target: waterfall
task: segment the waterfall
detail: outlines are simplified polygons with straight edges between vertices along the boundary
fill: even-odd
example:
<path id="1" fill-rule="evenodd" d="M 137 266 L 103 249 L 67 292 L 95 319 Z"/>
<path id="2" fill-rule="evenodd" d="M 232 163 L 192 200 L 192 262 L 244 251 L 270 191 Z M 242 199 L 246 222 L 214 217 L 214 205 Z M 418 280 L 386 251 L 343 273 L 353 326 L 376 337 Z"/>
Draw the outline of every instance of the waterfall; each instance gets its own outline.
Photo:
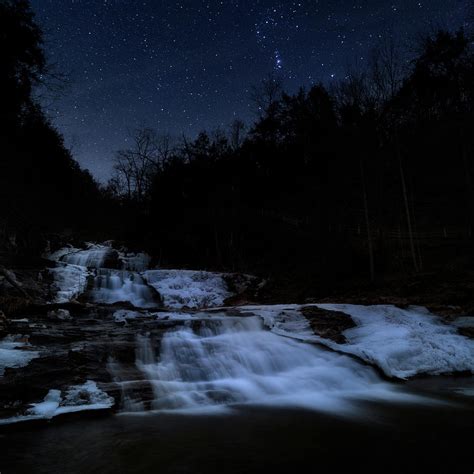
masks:
<path id="1" fill-rule="evenodd" d="M 383 382 L 373 370 L 348 357 L 271 333 L 265 330 L 260 317 L 233 318 L 229 317 L 212 320 L 188 322 L 186 326 L 166 332 L 158 355 L 149 337 L 140 335 L 137 339 L 137 366 L 153 388 L 152 409 L 157 410 L 207 410 L 244 404 L 275 406 L 300 407 L 346 414 L 354 412 L 356 408 L 355 401 L 379 399 L 385 400 L 413 398 L 398 391 L 393 385 Z"/>
<path id="2" fill-rule="evenodd" d="M 76 249 L 72 248 L 70 253 L 63 254 L 60 258 L 60 260 L 66 263 L 91 268 L 98 268 L 106 266 L 108 261 L 114 261 L 118 259 L 118 252 L 109 246 L 90 244 L 89 248 L 85 250 Z"/>
<path id="3" fill-rule="evenodd" d="M 159 295 L 153 288 L 148 285 L 144 279 L 139 273 L 121 270 L 114 270 L 101 268 L 97 269 L 92 288 L 89 293 L 89 297 L 93 302 L 107 304 L 111 304 L 119 302 L 128 302 L 136 307 L 143 308 L 155 307 L 160 305 L 160 300 Z"/>

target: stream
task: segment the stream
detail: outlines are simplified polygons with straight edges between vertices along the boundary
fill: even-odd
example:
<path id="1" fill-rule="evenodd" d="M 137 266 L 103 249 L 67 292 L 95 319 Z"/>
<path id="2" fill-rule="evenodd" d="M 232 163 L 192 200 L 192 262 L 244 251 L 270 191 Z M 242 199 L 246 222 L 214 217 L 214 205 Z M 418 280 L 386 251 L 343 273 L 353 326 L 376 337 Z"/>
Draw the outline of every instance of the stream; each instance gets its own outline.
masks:
<path id="1" fill-rule="evenodd" d="M 474 416 L 473 342 L 422 308 L 369 307 L 318 305 L 238 306 L 228 303 L 238 287 L 254 284 L 252 278 L 208 272 L 149 268 L 148 256 L 120 253 L 106 245 L 94 245 L 87 249 L 66 249 L 54 255 L 54 301 L 11 323 L 11 335 L 0 344 L 0 360 L 7 361 L 0 382 L 0 417 L 0 473 L 32 473 L 265 472 L 271 470 L 337 472 L 359 467 L 378 472 L 469 472 L 474 468 L 471 454 Z M 351 323 L 331 340 L 317 331 L 319 318 L 328 318 L 337 316 Z M 379 345 L 373 343 L 377 330 L 386 337 Z"/>

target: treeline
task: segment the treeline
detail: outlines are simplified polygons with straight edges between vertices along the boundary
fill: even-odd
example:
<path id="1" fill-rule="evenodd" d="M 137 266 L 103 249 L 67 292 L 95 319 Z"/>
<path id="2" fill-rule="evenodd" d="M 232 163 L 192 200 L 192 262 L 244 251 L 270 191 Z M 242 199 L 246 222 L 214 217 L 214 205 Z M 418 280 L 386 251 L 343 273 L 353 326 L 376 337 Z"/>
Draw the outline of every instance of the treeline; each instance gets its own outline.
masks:
<path id="1" fill-rule="evenodd" d="M 253 93 L 260 114 L 256 122 L 248 131 L 242 122 L 235 122 L 230 132 L 201 133 L 195 140 L 172 146 L 168 137 L 146 130 L 137 131 L 134 146 L 119 153 L 116 159 L 116 175 L 109 185 L 108 192 L 140 218 L 123 235 L 144 245 L 168 263 L 243 270 L 317 272 L 324 278 L 340 279 L 357 276 L 373 279 L 387 274 L 419 272 L 454 265 L 471 265 L 474 209 L 473 165 L 474 125 L 474 53 L 465 32 L 440 31 L 420 42 L 416 57 L 409 63 L 391 42 L 377 49 L 366 71 L 349 73 L 343 81 L 330 89 L 320 84 L 292 95 L 284 92 L 277 78 L 269 77 Z"/>
<path id="2" fill-rule="evenodd" d="M 38 253 L 45 244 L 45 235 L 52 232 L 61 232 L 68 228 L 73 229 L 86 228 L 93 216 L 89 213 L 101 199 L 99 188 L 89 173 L 81 169 L 64 145 L 63 138 L 47 118 L 35 93 L 39 89 L 45 90 L 58 82 L 45 57 L 42 32 L 36 23 L 28 1 L 24 0 L 0 0 L 0 251 Z"/>
<path id="3" fill-rule="evenodd" d="M 269 77 L 252 91 L 258 117 L 252 127 L 236 120 L 227 131 L 202 132 L 196 139 L 175 141 L 150 129 L 138 130 L 130 148 L 117 153 L 114 178 L 101 189 L 87 171 L 82 171 L 64 145 L 62 137 L 47 118 L 34 91 L 48 86 L 52 71 L 45 58 L 42 31 L 37 27 L 27 0 L 0 0 L 0 250 L 37 251 L 45 244 L 43 236 L 70 229 L 71 235 L 122 239 L 130 245 L 147 249 L 163 264 L 293 275 L 317 275 L 323 283 L 355 278 L 373 280 L 389 275 L 470 267 L 473 261 L 474 187 L 474 54 L 471 41 L 464 32 L 439 31 L 417 44 L 418 52 L 409 63 L 392 42 L 376 49 L 366 71 L 351 71 L 340 83 L 329 88 L 322 84 L 291 94 L 285 92 L 277 77 Z"/>

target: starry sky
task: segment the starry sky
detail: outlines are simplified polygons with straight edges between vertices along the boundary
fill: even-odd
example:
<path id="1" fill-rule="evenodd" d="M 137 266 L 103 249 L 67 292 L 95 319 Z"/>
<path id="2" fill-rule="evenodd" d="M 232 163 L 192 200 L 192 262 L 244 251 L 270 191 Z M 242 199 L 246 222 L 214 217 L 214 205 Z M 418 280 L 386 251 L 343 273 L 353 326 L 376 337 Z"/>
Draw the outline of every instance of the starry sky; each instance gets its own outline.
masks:
<path id="1" fill-rule="evenodd" d="M 60 96 L 48 99 L 45 104 L 49 114 L 64 136 L 76 159 L 103 183 L 111 176 L 114 152 L 125 147 L 133 129 L 146 126 L 179 138 L 183 134 L 191 138 L 204 129 L 227 129 L 235 117 L 251 124 L 255 107 L 250 99 L 251 87 L 273 72 L 280 77 L 289 92 L 318 82 L 329 83 L 343 79 L 349 65 L 364 66 L 372 48 L 392 34 L 401 43 L 411 44 L 418 34 L 439 27 L 454 29 L 464 25 L 471 0 L 302 0 L 298 1 L 238 0 L 206 1 L 194 0 L 30 0 L 38 21 L 45 33 L 47 57 L 57 70 L 67 75 L 69 84 Z"/>

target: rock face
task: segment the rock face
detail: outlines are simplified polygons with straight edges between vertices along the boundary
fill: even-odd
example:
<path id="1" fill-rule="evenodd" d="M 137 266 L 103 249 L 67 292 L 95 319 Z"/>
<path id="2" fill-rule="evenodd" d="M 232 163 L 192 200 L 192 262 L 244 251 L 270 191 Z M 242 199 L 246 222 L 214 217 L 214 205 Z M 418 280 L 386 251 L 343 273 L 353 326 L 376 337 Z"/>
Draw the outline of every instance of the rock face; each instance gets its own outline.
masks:
<path id="1" fill-rule="evenodd" d="M 6 317 L 4 313 L 0 309 L 0 338 L 4 337 L 8 332 L 8 322 Z"/>
<path id="2" fill-rule="evenodd" d="M 346 342 L 346 337 L 342 334 L 346 330 L 356 326 L 354 322 L 349 315 L 338 311 L 331 311 L 316 307 L 317 306 L 304 306 L 301 311 L 308 321 L 315 334 L 323 338 L 329 339 L 337 343 L 342 344 Z"/>
<path id="3" fill-rule="evenodd" d="M 48 311 L 47 315 L 49 319 L 56 320 L 64 321 L 73 319 L 70 313 L 67 309 L 59 308 L 59 309 Z"/>

